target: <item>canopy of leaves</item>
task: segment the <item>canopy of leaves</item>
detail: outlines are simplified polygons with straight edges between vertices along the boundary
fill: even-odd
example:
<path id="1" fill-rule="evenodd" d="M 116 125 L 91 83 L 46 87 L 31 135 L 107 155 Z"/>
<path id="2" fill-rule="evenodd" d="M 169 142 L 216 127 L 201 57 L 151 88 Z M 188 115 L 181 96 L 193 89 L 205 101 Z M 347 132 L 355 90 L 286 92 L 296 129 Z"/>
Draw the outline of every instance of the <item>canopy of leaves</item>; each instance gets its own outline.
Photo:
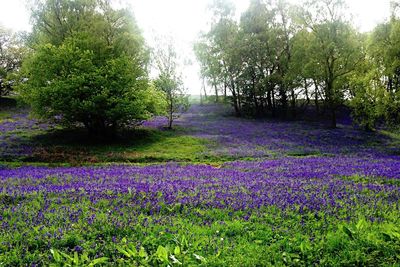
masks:
<path id="1" fill-rule="evenodd" d="M 11 30 L 7 29 L 0 24 L 0 97 L 9 94 L 12 90 L 17 78 L 17 74 L 19 70 L 22 63 L 23 58 L 26 53 L 26 47 L 24 46 L 20 36 L 16 33 L 12 33 Z"/>
<path id="2" fill-rule="evenodd" d="M 95 0 L 47 0 L 33 12 L 34 25 L 31 40 L 34 51 L 23 66 L 23 74 L 29 79 L 20 86 L 21 93 L 32 106 L 35 113 L 44 118 L 56 120 L 68 126 L 81 123 L 93 134 L 104 134 L 109 130 L 113 131 L 119 127 L 128 125 L 147 118 L 154 112 L 158 111 L 157 104 L 163 95 L 149 88 L 147 75 L 148 53 L 142 36 L 131 13 L 124 9 L 120 10 L 115 10 L 111 8 L 107 1 Z"/>

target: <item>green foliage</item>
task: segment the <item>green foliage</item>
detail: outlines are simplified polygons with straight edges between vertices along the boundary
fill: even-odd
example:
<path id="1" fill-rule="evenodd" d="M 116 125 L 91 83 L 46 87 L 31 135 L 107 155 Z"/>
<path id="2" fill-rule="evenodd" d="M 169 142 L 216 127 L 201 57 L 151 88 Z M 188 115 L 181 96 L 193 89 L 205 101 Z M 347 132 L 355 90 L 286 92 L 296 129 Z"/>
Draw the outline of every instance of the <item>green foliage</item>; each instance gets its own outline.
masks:
<path id="1" fill-rule="evenodd" d="M 350 102 L 353 112 L 353 117 L 358 124 L 369 130 L 374 129 L 378 122 L 384 122 L 388 125 L 397 125 L 400 121 L 399 113 L 400 109 L 399 101 L 400 97 L 399 71 L 400 67 L 398 54 L 400 51 L 396 45 L 400 38 L 400 23 L 394 16 L 390 21 L 386 23 L 378 25 L 368 37 L 365 41 L 367 48 L 367 54 L 368 56 L 350 79 L 350 85 L 353 97 Z"/>
<path id="2" fill-rule="evenodd" d="M 61 217 L 46 213 L 48 224 L 26 229 L 21 232 L 13 231 L 1 235 L 0 260 L 4 265 L 25 265 L 35 263 L 48 266 L 106 266 L 110 264 L 121 266 L 190 266 L 196 265 L 217 266 L 245 266 L 250 265 L 271 266 L 284 265 L 307 266 L 317 265 L 330 266 L 368 265 L 373 266 L 394 265 L 399 261 L 400 243 L 400 232 L 397 213 L 383 213 L 385 223 L 372 222 L 360 215 L 353 218 L 349 221 L 342 220 L 342 216 L 347 216 L 345 209 L 339 217 L 323 214 L 316 217 L 311 213 L 300 214 L 294 210 L 281 211 L 272 207 L 266 207 L 252 212 L 248 219 L 242 219 L 248 212 L 225 209 L 175 209 L 170 212 L 149 216 L 144 210 L 137 214 L 132 223 L 131 210 L 121 209 L 117 212 L 109 210 L 109 206 L 128 201 L 130 195 L 120 195 L 114 200 L 94 204 L 86 199 L 81 199 L 81 203 L 58 203 L 52 200 L 51 209 L 62 209 L 67 204 L 71 213 L 83 208 L 84 213 L 68 226 L 67 231 L 60 232 L 58 228 L 62 220 L 64 225 L 69 216 Z M 16 205 L 26 206 L 26 213 L 38 213 L 43 205 L 43 195 L 33 195 L 27 199 L 20 200 Z M 96 209 L 96 219 L 89 225 L 85 212 Z M 365 214 L 375 212 L 361 207 L 355 207 Z M 24 227 L 25 221 L 16 222 L 18 229 Z M 6 207 L 2 216 L 8 216 L 10 209 Z M 124 226 L 116 227 L 115 222 L 119 222 Z M 12 216 L 27 216 L 19 213 Z M 72 242 L 70 237 L 74 237 L 76 241 Z M 81 248 L 76 251 L 77 243 Z M 53 249 L 47 249 L 49 243 Z"/>
<path id="3" fill-rule="evenodd" d="M 14 89 L 14 85 L 18 82 L 18 73 L 24 57 L 27 52 L 27 49 L 24 45 L 20 34 L 13 33 L 9 30 L 0 25 L 0 97 L 2 97 L 10 94 L 10 92 Z"/>
<path id="4" fill-rule="evenodd" d="M 241 60 L 239 50 L 238 26 L 236 22 L 233 18 L 234 14 L 234 8 L 231 1 L 222 0 L 224 1 L 215 0 L 211 6 L 211 10 L 214 15 L 212 22 L 210 31 L 201 35 L 201 39 L 194 45 L 194 50 L 201 67 L 201 74 L 204 80 L 208 81 L 209 84 L 214 87 L 216 96 L 217 96 L 219 88 L 223 88 L 225 97 L 228 90 L 231 94 L 230 99 L 237 115 L 241 115 L 240 88 L 237 86 L 238 76 L 241 70 Z"/>
<path id="5" fill-rule="evenodd" d="M 352 116 L 355 122 L 366 130 L 370 130 L 374 129 L 377 123 L 383 116 L 383 110 L 385 95 L 385 90 L 381 85 L 379 78 L 379 73 L 375 70 L 372 62 L 366 59 L 364 62 L 357 67 L 355 72 L 348 78 L 352 97 L 349 104 L 352 109 Z"/>
<path id="6" fill-rule="evenodd" d="M 259 116 L 269 114 L 276 116 L 286 117 L 290 106 L 291 116 L 295 118 L 297 110 L 303 111 L 313 101 L 318 113 L 322 107 L 330 119 L 331 126 L 336 128 L 336 111 L 342 105 L 349 103 L 353 111 L 353 117 L 356 123 L 369 130 L 375 128 L 377 122 L 385 122 L 390 125 L 398 124 L 400 111 L 400 62 L 399 58 L 400 26 L 399 20 L 394 11 L 389 22 L 378 25 L 371 34 L 360 34 L 353 26 L 348 16 L 344 1 L 307 1 L 302 7 L 290 4 L 285 1 L 251 1 L 247 10 L 241 14 L 240 24 L 234 19 L 232 3 L 228 1 L 214 1 L 210 8 L 214 15 L 209 31 L 203 34 L 193 48 L 201 67 L 201 75 L 215 91 L 216 97 L 221 90 L 230 92 L 229 98 L 238 116 L 245 115 Z"/>
<path id="7" fill-rule="evenodd" d="M 296 109 L 310 104 L 310 97 L 313 93 L 316 106 L 322 100 L 332 116 L 332 126 L 336 128 L 336 109 L 344 102 L 348 84 L 348 76 L 364 58 L 359 35 L 345 19 L 343 4 L 341 1 L 309 1 L 305 10 L 283 1 L 251 1 L 249 7 L 241 16 L 240 23 L 237 24 L 231 12 L 229 2 L 217 1 L 212 10 L 216 15 L 212 21 L 210 30 L 204 34 L 194 48 L 201 67 L 201 74 L 213 87 L 228 88 L 231 94 L 231 99 L 237 115 L 249 114 L 255 116 L 271 113 L 272 115 L 286 117 L 289 106 L 292 117 L 296 117 Z M 306 101 L 298 101 L 300 97 L 304 97 Z"/>
<path id="8" fill-rule="evenodd" d="M 185 94 L 186 89 L 184 88 L 181 75 L 177 69 L 177 55 L 172 43 L 172 40 L 168 40 L 159 42 L 159 46 L 155 52 L 155 61 L 157 69 L 159 73 L 158 77 L 154 80 L 154 84 L 157 89 L 164 93 L 166 101 L 164 105 L 165 109 L 165 114 L 168 120 L 168 128 L 172 130 L 172 124 L 174 120 L 178 118 L 180 114 L 186 111 L 189 107 L 189 100 L 188 95 Z"/>
<path id="9" fill-rule="evenodd" d="M 362 47 L 362 38 L 353 28 L 351 24 L 345 19 L 343 1 L 313 1 L 307 9 L 302 11 L 300 17 L 306 28 L 310 30 L 312 35 L 310 47 L 313 52 L 310 56 L 310 60 L 316 69 L 314 73 L 323 83 L 323 92 L 326 104 L 331 114 L 331 123 L 332 127 L 336 127 L 336 109 L 344 101 L 348 85 L 348 78 L 363 61 L 365 57 Z"/>
<path id="10" fill-rule="evenodd" d="M 76 250 L 73 254 L 73 256 L 68 255 L 68 254 L 61 251 L 59 251 L 55 249 L 50 249 L 51 254 L 55 263 L 50 264 L 50 266 L 56 267 L 57 266 L 90 266 L 90 267 L 107 263 L 109 258 L 105 257 L 98 258 L 91 260 L 89 259 L 88 254 L 89 253 L 85 252 L 79 256 L 78 252 Z"/>
<path id="11" fill-rule="evenodd" d="M 388 124 L 400 124 L 400 64 L 400 51 L 398 45 L 397 45 L 400 40 L 400 19 L 393 16 L 389 22 L 378 25 L 371 34 L 369 39 L 368 52 L 372 60 L 372 73 L 376 74 L 370 79 L 377 91 L 380 91 L 379 104 L 375 110 Z M 371 100 L 367 104 L 371 105 Z"/>
<path id="12" fill-rule="evenodd" d="M 34 112 L 43 118 L 49 119 L 69 126 L 81 123 L 93 134 L 104 135 L 108 131 L 113 132 L 122 126 L 134 124 L 138 121 L 149 118 L 152 114 L 159 111 L 163 96 L 148 85 L 146 65 L 148 61 L 143 39 L 138 30 L 132 15 L 125 10 L 113 10 L 105 1 L 49 1 L 34 12 L 35 23 L 33 37 L 35 50 L 23 66 L 23 75 L 29 79 L 20 86 L 20 91 L 26 101 L 31 104 Z M 59 18 L 63 23 L 58 23 Z"/>

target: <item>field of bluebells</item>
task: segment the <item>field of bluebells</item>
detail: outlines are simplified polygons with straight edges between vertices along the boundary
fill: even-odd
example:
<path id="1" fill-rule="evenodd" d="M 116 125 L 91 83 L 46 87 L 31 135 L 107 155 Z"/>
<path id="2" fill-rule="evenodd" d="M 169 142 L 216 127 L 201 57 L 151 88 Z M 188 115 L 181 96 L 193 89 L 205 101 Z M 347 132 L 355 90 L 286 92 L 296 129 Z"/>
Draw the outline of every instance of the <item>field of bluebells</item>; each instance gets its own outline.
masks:
<path id="1" fill-rule="evenodd" d="M 23 163 L 17 167 L 6 163 L 15 159 L 28 158 L 37 148 L 31 137 L 51 130 L 53 126 L 33 120 L 20 110 L 0 119 L 0 155 L 3 163 L 0 167 L 0 266 L 263 266 L 400 266 L 400 146 L 394 135 L 379 133 L 367 133 L 356 129 L 344 121 L 334 131 L 314 122 L 293 122 L 241 119 L 230 116 L 227 108 L 215 105 L 194 106 L 177 121 L 177 129 L 174 134 L 204 140 L 204 148 L 198 151 L 196 157 L 199 161 L 135 164 L 112 163 L 81 166 L 41 166 Z M 144 123 L 142 127 L 162 132 L 165 121 L 162 117 Z"/>

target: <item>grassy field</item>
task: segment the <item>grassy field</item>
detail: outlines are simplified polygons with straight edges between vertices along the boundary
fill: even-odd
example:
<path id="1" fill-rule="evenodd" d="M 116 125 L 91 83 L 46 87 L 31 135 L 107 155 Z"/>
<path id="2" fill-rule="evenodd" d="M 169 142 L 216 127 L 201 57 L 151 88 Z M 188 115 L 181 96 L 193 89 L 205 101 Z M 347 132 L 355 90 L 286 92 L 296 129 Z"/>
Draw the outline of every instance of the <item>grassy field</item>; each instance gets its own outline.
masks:
<path id="1" fill-rule="evenodd" d="M 229 108 L 217 105 L 201 105 L 196 104 L 176 122 L 176 128 L 172 131 L 164 130 L 164 118 L 156 118 L 135 130 L 123 133 L 116 140 L 91 140 L 83 130 L 67 131 L 30 117 L 26 109 L 7 107 L 0 110 L 0 181 L 2 188 L 0 195 L 0 266 L 273 266 L 400 266 L 400 135 L 392 131 L 365 133 L 345 124 L 340 124 L 337 130 L 328 129 L 316 123 L 241 119 L 230 116 Z"/>

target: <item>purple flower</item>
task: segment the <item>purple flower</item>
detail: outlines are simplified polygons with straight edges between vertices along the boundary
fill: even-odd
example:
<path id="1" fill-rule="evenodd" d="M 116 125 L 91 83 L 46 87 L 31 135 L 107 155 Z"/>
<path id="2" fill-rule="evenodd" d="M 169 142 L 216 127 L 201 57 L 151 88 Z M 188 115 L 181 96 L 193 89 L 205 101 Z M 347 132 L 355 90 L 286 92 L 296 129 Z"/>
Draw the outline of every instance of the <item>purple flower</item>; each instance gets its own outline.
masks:
<path id="1" fill-rule="evenodd" d="M 76 252 L 80 253 L 84 250 L 83 249 L 81 246 L 77 245 L 78 246 L 75 246 L 73 250 Z"/>

